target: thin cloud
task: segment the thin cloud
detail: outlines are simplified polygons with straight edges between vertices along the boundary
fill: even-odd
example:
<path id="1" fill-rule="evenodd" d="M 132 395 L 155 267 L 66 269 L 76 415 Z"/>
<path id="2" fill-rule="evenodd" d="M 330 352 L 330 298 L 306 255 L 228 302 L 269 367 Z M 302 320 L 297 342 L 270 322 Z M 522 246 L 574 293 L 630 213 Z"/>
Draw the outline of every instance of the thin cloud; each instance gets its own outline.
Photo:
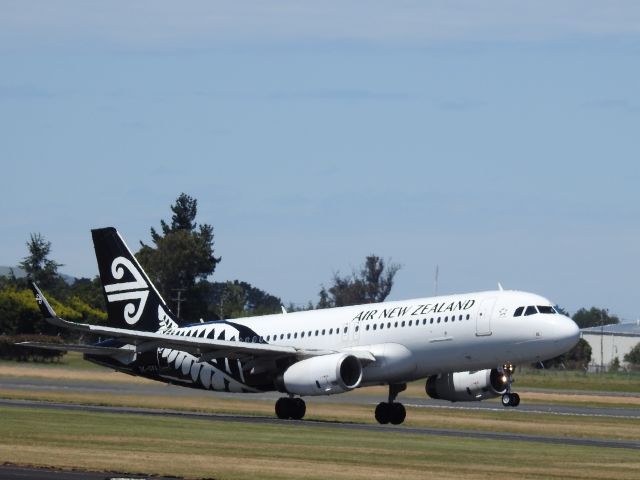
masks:
<path id="1" fill-rule="evenodd" d="M 268 97 L 274 100 L 336 100 L 387 100 L 391 101 L 406 100 L 409 98 L 408 94 L 396 92 L 384 92 L 361 89 L 319 89 L 315 90 L 290 91 L 275 92 Z"/>
<path id="2" fill-rule="evenodd" d="M 586 102 L 583 106 L 586 108 L 591 109 L 611 111 L 620 111 L 630 113 L 640 113 L 640 106 L 637 105 L 628 100 L 624 99 L 600 99 L 595 101 Z"/>
<path id="3" fill-rule="evenodd" d="M 71 0 L 56 2 L 11 0 L 4 3 L 0 24 L 0 44 L 5 50 L 31 46 L 79 48 L 83 45 L 100 45 L 132 49 L 167 48 L 208 48 L 230 44 L 258 44 L 269 43 L 347 41 L 380 44 L 398 43 L 420 45 L 436 42 L 463 41 L 543 41 L 570 36 L 634 36 L 640 34 L 640 2 L 628 0 L 602 2 L 598 0 L 545 0 L 533 2 L 459 0 L 447 2 L 429 2 L 414 0 L 394 1 L 331 1 L 319 2 L 286 0 L 275 3 L 254 0 L 245 2 L 197 0 L 186 4 L 165 0 L 93 2 Z"/>

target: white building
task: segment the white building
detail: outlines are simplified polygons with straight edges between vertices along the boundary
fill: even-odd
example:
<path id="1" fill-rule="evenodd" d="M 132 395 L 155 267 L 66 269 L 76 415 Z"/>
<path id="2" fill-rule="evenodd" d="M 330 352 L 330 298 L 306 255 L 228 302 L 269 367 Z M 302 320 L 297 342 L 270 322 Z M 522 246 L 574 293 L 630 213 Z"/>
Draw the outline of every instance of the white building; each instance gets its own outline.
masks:
<path id="1" fill-rule="evenodd" d="M 589 365 L 589 370 L 600 370 L 602 366 L 607 370 L 614 358 L 618 358 L 622 367 L 626 367 L 628 363 L 624 361 L 624 356 L 629 353 L 632 348 L 640 342 L 640 320 L 633 323 L 613 324 L 600 327 L 594 327 L 586 328 L 581 330 L 581 335 L 584 340 L 588 342 L 592 349 L 592 354 L 591 361 Z"/>

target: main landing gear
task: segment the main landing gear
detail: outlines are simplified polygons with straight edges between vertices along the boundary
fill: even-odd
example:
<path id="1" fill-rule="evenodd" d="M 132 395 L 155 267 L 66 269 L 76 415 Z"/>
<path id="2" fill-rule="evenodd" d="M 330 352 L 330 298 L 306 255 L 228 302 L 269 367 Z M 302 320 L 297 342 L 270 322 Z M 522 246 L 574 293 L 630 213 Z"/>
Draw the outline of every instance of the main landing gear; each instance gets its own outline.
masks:
<path id="1" fill-rule="evenodd" d="M 275 413 L 279 419 L 288 419 L 299 420 L 303 418 L 306 412 L 306 404 L 301 398 L 287 397 L 283 397 L 278 399 L 275 405 Z"/>
<path id="2" fill-rule="evenodd" d="M 513 380 L 513 374 L 516 368 L 510 363 L 506 363 L 508 364 L 503 365 L 503 371 L 506 378 L 506 392 L 502 396 L 501 400 L 504 407 L 517 407 L 520 403 L 520 399 L 519 394 L 511 391 Z"/>
<path id="3" fill-rule="evenodd" d="M 388 402 L 382 402 L 377 405 L 375 411 L 375 417 L 379 424 L 386 424 L 390 423 L 394 425 L 398 425 L 404 422 L 406 415 L 406 410 L 402 403 L 394 402 L 398 394 L 406 389 L 406 384 L 389 384 L 389 393 Z"/>

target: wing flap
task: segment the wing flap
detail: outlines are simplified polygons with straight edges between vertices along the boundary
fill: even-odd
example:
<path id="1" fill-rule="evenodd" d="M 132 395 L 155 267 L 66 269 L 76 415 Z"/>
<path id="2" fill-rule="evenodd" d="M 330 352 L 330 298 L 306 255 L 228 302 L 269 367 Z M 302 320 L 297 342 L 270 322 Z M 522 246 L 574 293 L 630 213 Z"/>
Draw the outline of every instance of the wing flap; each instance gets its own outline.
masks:
<path id="1" fill-rule="evenodd" d="M 59 351 L 71 351 L 94 355 L 109 356 L 123 353 L 123 349 L 119 348 L 94 346 L 89 345 L 67 344 L 50 343 L 38 342 L 21 342 L 15 344 L 24 347 L 35 348 Z"/>

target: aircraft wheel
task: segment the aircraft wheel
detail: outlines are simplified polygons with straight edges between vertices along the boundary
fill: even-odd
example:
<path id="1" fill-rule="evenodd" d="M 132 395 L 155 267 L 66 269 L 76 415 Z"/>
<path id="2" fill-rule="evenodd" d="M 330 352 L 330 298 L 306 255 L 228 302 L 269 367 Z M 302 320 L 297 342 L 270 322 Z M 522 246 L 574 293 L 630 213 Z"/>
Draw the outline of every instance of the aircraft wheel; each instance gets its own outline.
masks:
<path id="1" fill-rule="evenodd" d="M 386 424 L 390 422 L 390 407 L 389 409 L 390 404 L 384 402 L 380 402 L 376 407 L 375 412 L 375 419 L 381 424 Z"/>
<path id="2" fill-rule="evenodd" d="M 306 412 L 306 405 L 304 401 L 300 398 L 291 399 L 291 418 L 295 420 L 299 420 L 303 418 Z"/>
<path id="3" fill-rule="evenodd" d="M 502 403 L 503 407 L 507 407 L 511 406 L 511 395 L 508 393 L 504 393 L 502 396 Z"/>
<path id="4" fill-rule="evenodd" d="M 277 399 L 275 406 L 275 413 L 279 419 L 287 419 L 290 417 L 289 414 L 290 408 L 289 402 L 289 398 L 285 397 Z"/>
<path id="5" fill-rule="evenodd" d="M 511 399 L 510 406 L 515 407 L 517 407 L 520 403 L 520 398 L 518 393 L 512 393 L 511 395 Z"/>
<path id="6" fill-rule="evenodd" d="M 394 425 L 398 425 L 403 423 L 406 417 L 406 410 L 403 404 L 399 403 L 393 403 L 389 404 L 390 416 L 390 423 Z"/>

